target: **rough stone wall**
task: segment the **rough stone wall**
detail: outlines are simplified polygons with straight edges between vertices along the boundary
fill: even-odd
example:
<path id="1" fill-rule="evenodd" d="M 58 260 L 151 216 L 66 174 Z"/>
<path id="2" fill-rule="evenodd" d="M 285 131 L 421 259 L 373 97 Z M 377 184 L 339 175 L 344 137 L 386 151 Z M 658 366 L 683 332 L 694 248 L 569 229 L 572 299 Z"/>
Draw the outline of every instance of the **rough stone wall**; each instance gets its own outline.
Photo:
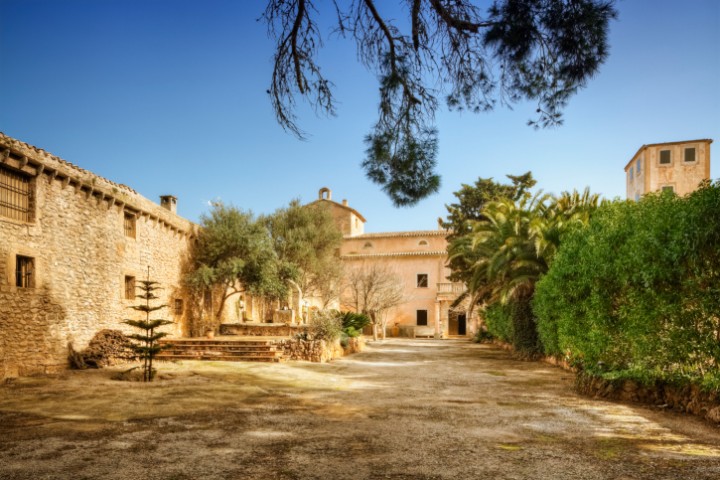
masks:
<path id="1" fill-rule="evenodd" d="M 114 184 L 39 150 L 0 134 L 0 150 L 5 168 L 23 172 L 34 180 L 34 221 L 26 223 L 0 217 L 0 375 L 4 377 L 57 371 L 67 366 L 68 342 L 77 350 L 85 349 L 96 332 L 105 328 L 131 330 L 120 322 L 125 318 L 139 318 L 139 313 L 127 308 L 140 300 L 125 300 L 125 275 L 135 276 L 136 282 L 145 279 L 150 265 L 150 278 L 161 283 L 160 300 L 171 307 L 159 311 L 156 317 L 177 321 L 175 325 L 166 327 L 166 331 L 179 336 L 182 332 L 183 315 L 174 315 L 174 299 L 184 299 L 180 285 L 181 269 L 194 228 L 192 224 L 123 186 Z M 34 286 L 30 288 L 17 287 L 15 277 L 17 254 L 34 258 Z M 136 215 L 136 238 L 126 237 L 124 229 L 125 211 Z"/>
<path id="2" fill-rule="evenodd" d="M 289 360 L 297 360 L 324 363 L 343 356 L 362 351 L 366 341 L 361 337 L 355 337 L 349 338 L 347 347 L 341 346 L 340 341 L 330 342 L 323 340 L 317 340 L 309 341 L 298 339 L 287 339 L 278 341 L 277 343 L 283 351 L 283 356 Z"/>

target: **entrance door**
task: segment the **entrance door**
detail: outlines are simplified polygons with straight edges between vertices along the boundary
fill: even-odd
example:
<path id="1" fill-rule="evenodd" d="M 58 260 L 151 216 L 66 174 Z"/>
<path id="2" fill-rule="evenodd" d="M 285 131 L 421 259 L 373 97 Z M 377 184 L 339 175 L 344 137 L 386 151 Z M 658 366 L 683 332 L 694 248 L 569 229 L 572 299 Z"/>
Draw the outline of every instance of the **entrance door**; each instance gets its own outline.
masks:
<path id="1" fill-rule="evenodd" d="M 456 318 L 458 318 L 457 323 L 458 321 L 458 335 L 466 335 L 466 314 L 461 314 Z"/>

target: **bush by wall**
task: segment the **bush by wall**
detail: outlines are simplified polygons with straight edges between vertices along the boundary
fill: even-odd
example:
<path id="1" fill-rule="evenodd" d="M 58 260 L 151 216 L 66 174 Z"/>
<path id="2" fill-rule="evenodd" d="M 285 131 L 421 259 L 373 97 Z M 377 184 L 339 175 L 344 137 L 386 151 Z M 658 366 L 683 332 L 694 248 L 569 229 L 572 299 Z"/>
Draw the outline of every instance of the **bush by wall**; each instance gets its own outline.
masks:
<path id="1" fill-rule="evenodd" d="M 566 359 L 590 373 L 610 379 L 631 379 L 646 384 L 660 380 L 674 384 L 697 384 L 710 391 L 720 391 L 720 180 L 712 184 L 708 182 L 688 197 L 682 198 L 669 194 L 645 196 L 640 202 L 614 202 L 600 207 L 587 228 L 576 231 L 566 238 L 547 274 L 537 285 L 533 305 L 537 317 L 540 338 L 547 354 Z"/>
<path id="2" fill-rule="evenodd" d="M 484 314 L 485 318 L 485 323 L 490 334 L 497 339 L 507 343 L 512 343 L 514 329 L 512 319 L 510 305 L 504 305 L 499 302 L 495 302 L 487 307 Z"/>

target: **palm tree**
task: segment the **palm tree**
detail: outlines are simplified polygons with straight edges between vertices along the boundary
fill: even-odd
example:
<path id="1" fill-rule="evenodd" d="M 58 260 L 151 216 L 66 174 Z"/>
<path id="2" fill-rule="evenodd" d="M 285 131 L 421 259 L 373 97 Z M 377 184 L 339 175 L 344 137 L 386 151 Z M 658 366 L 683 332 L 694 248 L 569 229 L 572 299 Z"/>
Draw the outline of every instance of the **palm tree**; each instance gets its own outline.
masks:
<path id="1" fill-rule="evenodd" d="M 471 311 L 478 302 L 512 304 L 516 348 L 531 354 L 538 350 L 537 335 L 530 306 L 536 283 L 547 271 L 565 232 L 577 225 L 587 224 L 591 212 L 598 204 L 599 195 L 592 195 L 587 188 L 582 194 L 565 192 L 558 198 L 539 192 L 532 196 L 527 194 L 516 201 L 505 199 L 487 203 L 483 210 L 484 220 L 474 222 L 472 232 L 468 235 L 455 240 L 450 249 L 451 258 L 462 256 L 473 263 L 466 281 L 466 295 L 471 298 Z"/>

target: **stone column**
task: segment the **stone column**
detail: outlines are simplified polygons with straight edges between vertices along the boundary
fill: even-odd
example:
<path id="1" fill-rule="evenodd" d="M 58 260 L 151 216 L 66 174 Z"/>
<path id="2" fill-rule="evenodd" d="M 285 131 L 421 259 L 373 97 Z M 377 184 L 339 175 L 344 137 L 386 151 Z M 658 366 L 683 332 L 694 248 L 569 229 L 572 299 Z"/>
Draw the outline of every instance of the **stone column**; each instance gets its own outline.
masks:
<path id="1" fill-rule="evenodd" d="M 440 305 L 440 301 L 436 299 L 435 304 L 435 314 L 434 318 L 435 324 L 435 338 L 437 339 L 442 338 L 442 331 L 440 311 L 441 306 Z"/>

